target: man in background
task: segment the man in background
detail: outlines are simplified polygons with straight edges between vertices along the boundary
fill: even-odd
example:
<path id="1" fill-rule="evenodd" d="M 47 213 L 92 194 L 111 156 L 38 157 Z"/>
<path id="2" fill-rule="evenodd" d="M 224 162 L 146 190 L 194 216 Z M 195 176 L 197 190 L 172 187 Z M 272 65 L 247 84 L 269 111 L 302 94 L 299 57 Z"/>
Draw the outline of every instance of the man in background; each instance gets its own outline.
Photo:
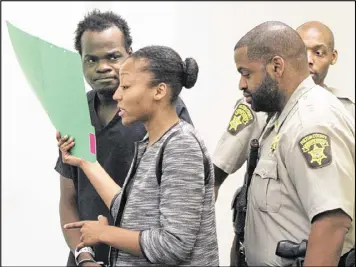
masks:
<path id="1" fill-rule="evenodd" d="M 344 93 L 345 89 L 343 91 L 330 87 L 325 84 L 325 80 L 330 66 L 336 64 L 338 57 L 338 51 L 334 48 L 335 44 L 333 32 L 331 31 L 329 27 L 322 23 L 317 21 L 310 21 L 303 24 L 297 28 L 297 31 L 305 43 L 307 49 L 310 72 L 315 83 L 323 87 L 333 93 L 343 104 L 348 111 L 355 117 L 355 103 Z"/>

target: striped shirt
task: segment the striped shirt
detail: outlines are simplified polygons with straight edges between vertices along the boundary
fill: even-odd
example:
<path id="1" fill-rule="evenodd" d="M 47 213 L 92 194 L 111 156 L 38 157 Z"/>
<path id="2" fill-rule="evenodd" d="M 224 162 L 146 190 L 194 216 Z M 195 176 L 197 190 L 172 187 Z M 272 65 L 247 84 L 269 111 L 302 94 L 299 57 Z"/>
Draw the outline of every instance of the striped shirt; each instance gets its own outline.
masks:
<path id="1" fill-rule="evenodd" d="M 122 189 L 112 202 L 110 210 L 115 221 L 115 225 L 130 230 L 140 231 L 140 245 L 143 257 L 138 257 L 114 248 L 110 250 L 110 262 L 112 266 L 144 265 L 152 264 L 159 265 L 202 266 L 219 266 L 215 216 L 215 204 L 213 192 L 214 182 L 214 174 L 212 161 L 203 142 L 193 127 L 184 121 L 180 121 L 166 132 L 161 138 L 149 147 L 147 135 L 142 141 L 136 143 L 135 156 Z M 165 148 L 163 154 L 161 184 L 158 184 L 156 176 L 156 162 L 161 147 L 166 139 L 176 131 L 180 131 L 170 139 Z M 208 160 L 209 172 L 208 177 L 204 177 L 203 153 Z M 130 188 L 126 190 L 129 183 Z"/>

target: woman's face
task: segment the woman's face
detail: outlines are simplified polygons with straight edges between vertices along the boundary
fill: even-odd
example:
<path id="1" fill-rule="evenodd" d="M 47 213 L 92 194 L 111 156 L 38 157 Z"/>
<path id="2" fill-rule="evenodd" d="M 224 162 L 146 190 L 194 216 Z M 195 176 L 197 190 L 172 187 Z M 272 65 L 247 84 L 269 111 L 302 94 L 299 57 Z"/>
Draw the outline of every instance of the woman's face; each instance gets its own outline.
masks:
<path id="1" fill-rule="evenodd" d="M 120 69 L 119 75 L 120 77 L 120 84 L 113 97 L 118 103 L 117 105 L 120 110 L 119 113 L 122 119 L 122 123 L 125 125 L 129 125 L 137 121 L 146 121 L 150 118 L 153 109 L 154 95 L 156 92 L 155 87 L 151 87 L 152 73 L 146 71 L 142 71 L 143 68 L 148 62 L 142 59 L 128 58 L 123 64 Z"/>

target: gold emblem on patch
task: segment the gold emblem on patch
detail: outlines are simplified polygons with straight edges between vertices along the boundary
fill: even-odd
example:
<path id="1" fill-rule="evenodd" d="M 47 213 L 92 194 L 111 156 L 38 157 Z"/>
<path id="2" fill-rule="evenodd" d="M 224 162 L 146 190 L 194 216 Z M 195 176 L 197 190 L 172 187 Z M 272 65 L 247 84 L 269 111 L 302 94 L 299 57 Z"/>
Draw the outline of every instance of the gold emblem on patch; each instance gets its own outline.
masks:
<path id="1" fill-rule="evenodd" d="M 274 138 L 270 147 L 270 151 L 273 152 L 276 150 L 280 137 L 280 136 L 278 133 Z"/>
<path id="2" fill-rule="evenodd" d="M 227 129 L 230 134 L 235 135 L 253 122 L 254 118 L 254 116 L 252 112 L 248 106 L 243 104 L 239 104 L 236 108 L 233 115 L 232 116 L 229 123 L 228 129 Z"/>
<path id="3" fill-rule="evenodd" d="M 312 133 L 302 138 L 299 142 L 299 146 L 306 161 L 309 167 L 314 168 L 320 168 L 325 166 L 331 163 L 332 159 L 330 143 L 330 139 L 327 135 L 320 133 Z"/>

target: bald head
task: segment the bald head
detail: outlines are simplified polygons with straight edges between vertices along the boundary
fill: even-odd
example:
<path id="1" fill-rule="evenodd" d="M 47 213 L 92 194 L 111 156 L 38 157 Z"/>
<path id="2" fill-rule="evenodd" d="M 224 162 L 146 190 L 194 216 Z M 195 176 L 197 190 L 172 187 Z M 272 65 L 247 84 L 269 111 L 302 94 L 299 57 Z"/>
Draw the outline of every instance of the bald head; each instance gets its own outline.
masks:
<path id="1" fill-rule="evenodd" d="M 303 24 L 297 28 L 297 32 L 299 33 L 302 38 L 307 36 L 311 38 L 318 39 L 320 39 L 327 45 L 329 49 L 333 50 L 334 48 L 334 37 L 333 33 L 329 27 L 322 23 L 318 21 L 310 21 Z"/>
<path id="2" fill-rule="evenodd" d="M 288 61 L 297 69 L 304 68 L 307 66 L 307 59 L 306 48 L 303 41 L 297 32 L 289 26 L 281 22 L 275 21 L 269 21 L 258 25 L 241 38 L 235 46 L 235 50 L 243 47 L 247 47 L 248 53 L 248 58 L 251 60 L 263 60 L 266 65 L 274 56 L 279 56 Z"/>
<path id="3" fill-rule="evenodd" d="M 328 71 L 330 65 L 333 65 L 337 62 L 338 54 L 337 50 L 334 47 L 334 36 L 332 32 L 329 27 L 318 21 L 310 21 L 303 24 L 297 28 L 297 32 L 301 37 L 306 46 L 307 50 L 308 60 L 310 72 L 312 76 L 315 83 L 324 87 L 325 87 L 324 81 L 326 78 Z"/>

